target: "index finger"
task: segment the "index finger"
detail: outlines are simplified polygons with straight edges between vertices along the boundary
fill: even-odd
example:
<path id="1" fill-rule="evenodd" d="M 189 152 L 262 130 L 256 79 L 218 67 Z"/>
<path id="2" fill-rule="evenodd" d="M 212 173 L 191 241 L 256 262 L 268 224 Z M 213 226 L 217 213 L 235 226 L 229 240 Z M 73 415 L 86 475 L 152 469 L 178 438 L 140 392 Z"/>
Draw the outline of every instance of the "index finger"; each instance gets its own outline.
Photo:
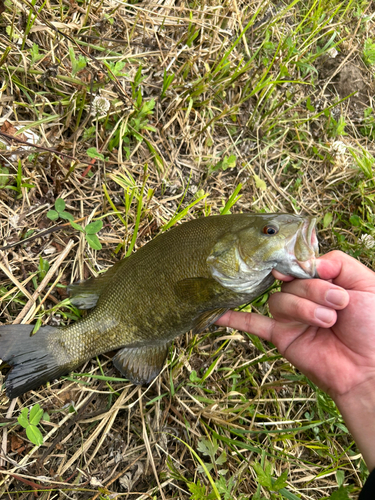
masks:
<path id="1" fill-rule="evenodd" d="M 271 318 L 255 313 L 242 312 L 229 310 L 215 322 L 216 325 L 223 326 L 227 326 L 242 331 L 254 334 L 263 339 L 270 341 L 272 337 L 272 333 L 276 322 Z"/>

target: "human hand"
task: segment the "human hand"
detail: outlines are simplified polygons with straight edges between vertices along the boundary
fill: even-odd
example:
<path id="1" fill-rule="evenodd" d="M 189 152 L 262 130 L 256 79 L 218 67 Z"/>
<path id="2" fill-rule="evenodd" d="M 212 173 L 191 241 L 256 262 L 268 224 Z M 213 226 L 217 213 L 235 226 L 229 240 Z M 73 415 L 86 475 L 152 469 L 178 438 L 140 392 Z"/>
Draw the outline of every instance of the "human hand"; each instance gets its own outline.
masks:
<path id="1" fill-rule="evenodd" d="M 272 319 L 257 314 L 229 311 L 218 320 L 217 324 L 231 327 L 251 333 L 271 342 L 277 347 L 281 354 L 335 400 L 364 384 L 375 382 L 375 273 L 351 257 L 339 251 L 333 251 L 317 259 L 317 270 L 321 279 L 295 279 L 281 275 L 275 271 L 275 278 L 290 280 L 282 285 L 282 291 L 271 295 L 269 302 Z"/>

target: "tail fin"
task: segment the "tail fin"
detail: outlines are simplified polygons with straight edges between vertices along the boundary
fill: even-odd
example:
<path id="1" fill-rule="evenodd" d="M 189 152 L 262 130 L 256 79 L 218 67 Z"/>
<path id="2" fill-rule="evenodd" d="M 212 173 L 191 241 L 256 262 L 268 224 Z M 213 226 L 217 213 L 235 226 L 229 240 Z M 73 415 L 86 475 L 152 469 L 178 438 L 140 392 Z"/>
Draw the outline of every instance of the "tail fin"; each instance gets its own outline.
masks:
<path id="1" fill-rule="evenodd" d="M 70 371 L 66 364 L 62 365 L 58 362 L 57 353 L 52 351 L 49 347 L 51 345 L 50 338 L 57 334 L 58 329 L 50 326 L 46 326 L 39 329 L 36 334 L 31 336 L 33 325 L 2 325 L 0 328 L 0 359 L 6 362 L 13 367 L 9 373 L 5 382 L 7 396 L 11 399 L 15 398 L 30 390 L 37 388 L 46 382 L 55 379 Z"/>

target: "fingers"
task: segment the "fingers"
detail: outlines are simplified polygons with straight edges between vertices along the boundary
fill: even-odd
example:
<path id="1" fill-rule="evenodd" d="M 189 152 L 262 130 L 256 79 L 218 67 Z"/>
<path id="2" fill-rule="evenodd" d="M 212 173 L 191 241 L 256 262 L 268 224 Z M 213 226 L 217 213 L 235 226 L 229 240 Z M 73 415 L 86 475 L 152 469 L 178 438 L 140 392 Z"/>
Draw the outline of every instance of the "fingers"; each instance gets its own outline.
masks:
<path id="1" fill-rule="evenodd" d="M 234 311 L 227 311 L 215 324 L 222 326 L 227 326 L 242 331 L 254 334 L 265 340 L 271 340 L 272 333 L 275 323 L 273 319 L 258 314 Z"/>
<path id="2" fill-rule="evenodd" d="M 375 290 L 375 273 L 371 270 L 352 257 L 340 251 L 333 251 L 320 257 L 317 261 L 317 270 L 319 277 L 324 280 L 333 279 L 333 283 L 334 283 L 347 289 Z"/>
<path id="3" fill-rule="evenodd" d="M 298 322 L 307 325 L 329 328 L 334 325 L 337 319 L 337 314 L 335 309 L 323 306 L 309 300 L 290 293 L 279 292 L 271 295 L 269 302 L 270 312 L 275 320 L 281 322 Z"/>
<path id="4" fill-rule="evenodd" d="M 281 281 L 287 282 L 290 281 L 294 280 L 294 277 L 286 275 L 285 275 L 281 273 L 275 269 L 273 269 L 272 272 L 273 276 L 277 279 Z"/>
<path id="5" fill-rule="evenodd" d="M 282 292 L 295 295 L 298 297 L 307 299 L 317 304 L 330 308 L 338 310 L 343 309 L 349 304 L 349 294 L 346 290 L 327 281 L 316 279 L 308 279 L 306 280 L 294 280 L 289 283 L 284 283 L 281 288 Z"/>

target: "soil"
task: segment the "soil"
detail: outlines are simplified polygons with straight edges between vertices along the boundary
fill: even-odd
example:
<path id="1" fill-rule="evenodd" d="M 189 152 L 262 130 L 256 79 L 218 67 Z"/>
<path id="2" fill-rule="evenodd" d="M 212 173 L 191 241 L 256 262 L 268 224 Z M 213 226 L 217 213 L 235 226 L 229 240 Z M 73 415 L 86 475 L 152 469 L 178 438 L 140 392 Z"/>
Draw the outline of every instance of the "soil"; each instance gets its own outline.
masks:
<path id="1" fill-rule="evenodd" d="M 371 84 L 368 80 L 368 69 L 363 66 L 363 62 L 359 60 L 347 61 L 340 67 L 345 59 L 345 54 L 340 54 L 336 57 L 325 57 L 320 61 L 319 68 L 319 77 L 323 80 L 331 80 L 327 88 L 335 93 L 342 99 L 353 93 L 356 93 L 348 99 L 349 107 L 351 111 L 362 111 L 370 105 Z"/>

